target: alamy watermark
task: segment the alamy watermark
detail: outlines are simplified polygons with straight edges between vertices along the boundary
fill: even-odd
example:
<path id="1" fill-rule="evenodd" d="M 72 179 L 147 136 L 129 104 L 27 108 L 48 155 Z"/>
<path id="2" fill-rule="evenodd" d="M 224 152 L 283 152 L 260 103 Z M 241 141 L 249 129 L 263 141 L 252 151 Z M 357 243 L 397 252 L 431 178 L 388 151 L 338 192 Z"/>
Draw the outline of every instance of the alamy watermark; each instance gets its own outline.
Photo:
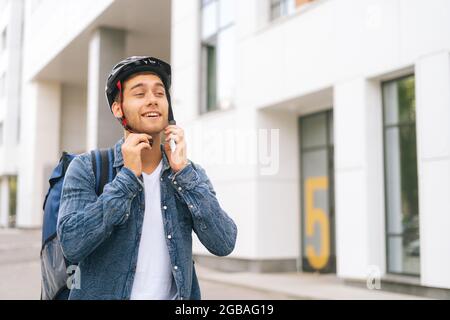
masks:
<path id="1" fill-rule="evenodd" d="M 205 129 L 200 124 L 185 130 L 188 152 L 197 161 L 203 165 L 220 166 L 238 166 L 240 165 L 257 166 L 259 174 L 267 176 L 270 175 L 276 175 L 279 171 L 280 147 L 280 129 Z"/>
<path id="2" fill-rule="evenodd" d="M 67 287 L 69 290 L 76 289 L 81 289 L 81 270 L 79 266 L 77 265 L 71 265 L 67 268 L 66 272 L 68 276 L 66 283 Z"/>
<path id="3" fill-rule="evenodd" d="M 380 290 L 381 288 L 381 271 L 379 267 L 375 265 L 371 265 L 370 267 L 369 265 L 367 272 L 366 285 L 369 290 Z"/>

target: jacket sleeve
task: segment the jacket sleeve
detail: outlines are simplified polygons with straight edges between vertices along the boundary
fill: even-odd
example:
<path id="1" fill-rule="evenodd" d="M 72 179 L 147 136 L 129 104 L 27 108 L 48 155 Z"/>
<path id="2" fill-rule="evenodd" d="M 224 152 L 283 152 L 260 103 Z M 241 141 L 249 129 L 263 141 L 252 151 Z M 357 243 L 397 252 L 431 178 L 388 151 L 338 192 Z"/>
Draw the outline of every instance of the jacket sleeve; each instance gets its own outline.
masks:
<path id="1" fill-rule="evenodd" d="M 202 244 L 213 254 L 219 256 L 225 256 L 230 254 L 234 250 L 237 234 L 237 227 L 234 222 L 221 207 L 216 197 L 216 194 L 210 181 L 206 174 L 205 170 L 196 164 L 189 163 L 187 166 L 177 173 L 172 172 L 170 176 L 171 184 L 187 205 L 191 213 L 193 222 L 193 228 Z"/>
<path id="2" fill-rule="evenodd" d="M 83 260 L 111 235 L 115 226 L 125 223 L 129 216 L 132 201 L 143 188 L 142 182 L 136 177 L 132 171 L 124 167 L 116 176 L 112 182 L 106 185 L 102 194 L 98 198 L 95 191 L 95 179 L 89 154 L 83 154 L 72 161 L 67 170 L 63 185 L 57 227 L 57 233 L 65 257 L 72 262 L 79 262 Z"/>

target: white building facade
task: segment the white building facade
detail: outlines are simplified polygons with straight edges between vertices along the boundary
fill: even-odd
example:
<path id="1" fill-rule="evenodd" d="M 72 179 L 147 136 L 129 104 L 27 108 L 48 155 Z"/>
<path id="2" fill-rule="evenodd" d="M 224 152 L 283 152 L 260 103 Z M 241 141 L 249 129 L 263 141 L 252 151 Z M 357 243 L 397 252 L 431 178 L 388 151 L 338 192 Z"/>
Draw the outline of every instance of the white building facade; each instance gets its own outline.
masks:
<path id="1" fill-rule="evenodd" d="M 128 0 L 102 0 L 98 1 L 80 0 L 57 1 L 53 0 L 26 0 L 24 11 L 23 69 L 22 76 L 21 140 L 17 164 L 19 173 L 18 177 L 17 210 L 16 226 L 24 228 L 40 227 L 42 220 L 42 205 L 48 186 L 48 178 L 63 152 L 80 153 L 88 150 L 112 146 L 122 135 L 122 129 L 109 110 L 104 91 L 107 75 L 116 63 L 127 56 L 150 54 L 170 60 L 170 2 L 162 1 Z"/>
<path id="2" fill-rule="evenodd" d="M 0 3 L 0 226 L 6 227 L 15 225 L 16 210 L 16 197 L 18 168 L 17 163 L 18 154 L 19 126 L 19 116 L 21 93 L 22 38 L 23 18 L 23 0 L 14 1 L 2 0 Z"/>
<path id="3" fill-rule="evenodd" d="M 223 269 L 266 271 L 296 270 L 306 272 L 331 272 L 343 279 L 360 282 L 380 277 L 385 284 L 406 283 L 419 288 L 450 288 L 450 183 L 450 2 L 443 0 L 422 1 L 418 0 L 254 0 L 244 1 L 222 0 L 173 0 L 172 11 L 172 62 L 174 78 L 174 111 L 187 132 L 191 157 L 204 165 L 225 208 L 237 222 L 239 231 L 236 249 L 226 262 L 217 262 L 199 244 L 196 249 L 200 259 Z"/>
<path id="4" fill-rule="evenodd" d="M 116 62 L 129 55 L 150 55 L 171 61 L 173 77 L 173 106 L 177 123 L 186 130 L 189 157 L 203 166 L 211 178 L 221 204 L 238 225 L 238 238 L 235 250 L 229 257 L 216 259 L 196 240 L 194 251 L 199 261 L 223 270 L 290 271 L 333 273 L 343 280 L 360 282 L 381 278 L 385 284 L 408 283 L 415 288 L 440 290 L 444 296 L 450 288 L 450 199 L 450 93 L 450 2 L 443 0 L 178 0 L 167 1 L 154 0 L 27 0 L 5 2 L 0 18 L 0 33 L 7 24 L 8 32 L 16 32 L 18 43 L 8 39 L 5 54 L 0 53 L 0 73 L 12 74 L 7 95 L 0 95 L 0 123 L 4 142 L 0 146 L 0 223 L 5 226 L 16 211 L 14 225 L 23 228 L 40 227 L 42 218 L 42 203 L 48 187 L 48 177 L 63 151 L 75 153 L 112 145 L 121 135 L 121 128 L 111 115 L 104 96 L 105 77 Z M 11 190 L 15 189 L 15 175 L 17 179 L 17 210 L 11 210 Z M 18 12 L 23 15 L 23 32 L 11 17 Z M 11 63 L 10 56 L 21 58 Z"/>

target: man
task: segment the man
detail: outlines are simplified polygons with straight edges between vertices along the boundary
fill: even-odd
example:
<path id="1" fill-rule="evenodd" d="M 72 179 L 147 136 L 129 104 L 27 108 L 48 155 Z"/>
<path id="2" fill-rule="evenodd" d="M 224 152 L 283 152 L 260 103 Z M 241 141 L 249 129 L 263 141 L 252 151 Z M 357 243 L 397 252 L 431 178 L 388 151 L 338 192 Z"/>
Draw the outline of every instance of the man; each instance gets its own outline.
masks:
<path id="1" fill-rule="evenodd" d="M 107 80 L 106 94 L 111 111 L 124 127 L 124 137 L 114 145 L 114 169 L 117 174 L 98 197 L 95 191 L 95 181 L 90 154 L 86 153 L 75 158 L 71 163 L 66 174 L 62 193 L 58 223 L 58 235 L 64 255 L 70 261 L 78 264 L 76 278 L 80 281 L 71 290 L 69 299 L 201 299 L 200 290 L 192 257 L 192 229 L 203 244 L 213 255 L 222 256 L 230 254 L 234 248 L 237 234 L 236 223 L 221 209 L 212 185 L 203 169 L 187 159 L 186 144 L 183 129 L 176 125 L 169 125 L 169 120 L 173 123 L 170 94 L 171 66 L 159 59 L 148 57 L 130 57 L 117 64 Z"/>

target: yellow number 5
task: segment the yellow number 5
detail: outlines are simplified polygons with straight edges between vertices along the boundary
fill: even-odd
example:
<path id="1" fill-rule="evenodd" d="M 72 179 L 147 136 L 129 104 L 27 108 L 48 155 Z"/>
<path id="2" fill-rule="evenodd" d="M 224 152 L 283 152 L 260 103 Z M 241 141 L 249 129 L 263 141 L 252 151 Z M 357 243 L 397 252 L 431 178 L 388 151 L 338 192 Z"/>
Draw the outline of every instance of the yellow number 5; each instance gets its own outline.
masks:
<path id="1" fill-rule="evenodd" d="M 317 222 L 321 230 L 320 245 L 320 252 L 317 253 L 313 245 L 309 244 L 306 247 L 306 256 L 310 264 L 314 269 L 319 270 L 323 268 L 327 265 L 330 255 L 330 229 L 328 215 L 322 209 L 314 207 L 314 193 L 318 190 L 328 190 L 328 177 L 316 177 L 312 178 L 308 178 L 305 182 L 306 204 L 306 215 L 305 219 L 306 231 L 306 236 L 311 238 L 314 234 L 314 227 Z"/>

